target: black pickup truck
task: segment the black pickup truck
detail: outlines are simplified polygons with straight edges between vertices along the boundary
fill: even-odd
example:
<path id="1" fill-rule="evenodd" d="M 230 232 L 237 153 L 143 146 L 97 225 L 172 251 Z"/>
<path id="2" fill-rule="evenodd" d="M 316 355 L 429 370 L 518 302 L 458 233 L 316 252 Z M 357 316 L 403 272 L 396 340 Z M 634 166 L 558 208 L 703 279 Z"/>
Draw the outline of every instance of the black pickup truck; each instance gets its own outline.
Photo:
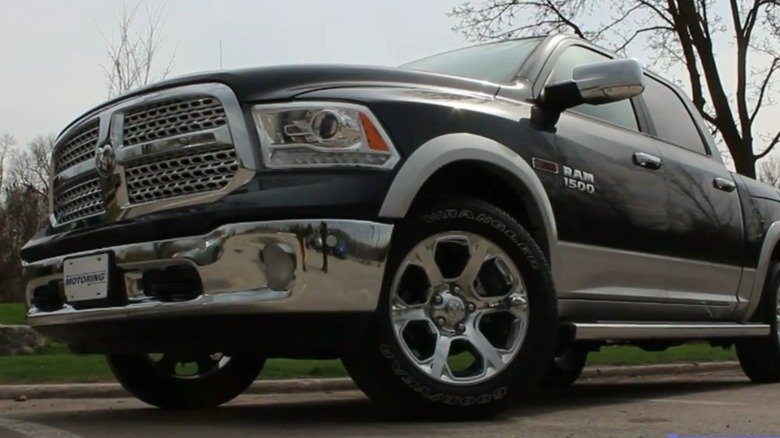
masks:
<path id="1" fill-rule="evenodd" d="M 638 64 L 571 36 L 558 35 L 476 45 L 424 58 L 396 68 L 326 65 L 279 66 L 202 73 L 163 81 L 106 102 L 74 121 L 58 137 L 52 158 L 50 223 L 23 248 L 29 325 L 66 343 L 74 353 L 104 354 L 119 383 L 142 401 L 161 408 L 208 408 L 227 402 L 249 388 L 269 358 L 340 359 L 358 387 L 389 412 L 425 418 L 485 418 L 543 387 L 566 386 L 577 380 L 588 353 L 608 345 L 632 344 L 653 352 L 694 340 L 736 350 L 745 373 L 755 382 L 780 382 L 780 253 L 780 191 L 728 171 L 701 117 L 680 89 Z"/>

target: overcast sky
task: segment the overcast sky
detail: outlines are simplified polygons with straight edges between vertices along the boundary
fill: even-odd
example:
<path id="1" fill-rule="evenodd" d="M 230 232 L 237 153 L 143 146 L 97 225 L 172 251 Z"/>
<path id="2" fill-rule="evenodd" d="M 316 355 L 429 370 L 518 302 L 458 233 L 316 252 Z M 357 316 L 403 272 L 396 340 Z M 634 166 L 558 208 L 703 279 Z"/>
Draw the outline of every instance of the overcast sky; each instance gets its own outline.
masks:
<path id="1" fill-rule="evenodd" d="M 267 0 L 166 0 L 165 7 L 166 59 L 175 51 L 174 75 L 219 68 L 219 39 L 222 43 L 223 66 L 227 68 L 285 63 L 334 62 L 395 65 L 433 53 L 464 45 L 464 38 L 450 29 L 455 22 L 444 15 L 459 1 L 447 0 L 401 0 L 379 1 L 355 0 L 311 0 L 289 1 Z M 106 98 L 107 89 L 100 65 L 106 61 L 106 46 L 100 31 L 110 36 L 122 4 L 122 0 L 0 0 L 0 133 L 11 133 L 23 145 L 39 134 L 57 133 L 72 119 Z M 151 9 L 162 3 L 157 0 L 146 0 Z"/>
<path id="2" fill-rule="evenodd" d="M 434 53 L 469 44 L 460 34 L 452 31 L 455 19 L 445 16 L 459 0 L 145 0 L 152 10 L 164 3 L 165 23 L 164 31 L 166 47 L 161 56 L 164 60 L 175 54 L 172 76 L 219 68 L 219 48 L 222 39 L 222 61 L 225 68 L 286 63 L 331 62 L 396 65 Z M 70 121 L 107 97 L 107 88 L 101 65 L 107 61 L 106 46 L 100 31 L 110 37 L 116 25 L 123 0 L 0 0 L 0 134 L 11 133 L 22 145 L 41 134 L 56 134 Z M 780 110 L 776 107 L 766 110 L 760 121 L 764 132 L 777 126 Z M 724 65 L 734 64 L 732 55 L 723 49 L 719 59 Z M 645 57 L 643 52 L 632 52 L 632 56 Z M 733 77 L 726 76 L 726 82 L 733 85 Z M 127 0 L 128 5 L 134 5 L 136 0 Z"/>

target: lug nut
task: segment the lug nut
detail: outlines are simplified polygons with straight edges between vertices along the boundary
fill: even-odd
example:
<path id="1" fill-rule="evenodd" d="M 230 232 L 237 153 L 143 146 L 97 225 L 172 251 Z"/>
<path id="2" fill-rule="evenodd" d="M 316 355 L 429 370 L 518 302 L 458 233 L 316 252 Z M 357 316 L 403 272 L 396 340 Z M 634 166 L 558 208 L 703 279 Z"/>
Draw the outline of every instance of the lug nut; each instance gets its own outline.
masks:
<path id="1" fill-rule="evenodd" d="M 457 326 L 457 330 L 460 332 L 464 332 L 466 329 L 466 328 L 465 324 L 461 323 L 460 322 Z"/>
<path id="2" fill-rule="evenodd" d="M 476 305 L 473 303 L 469 302 L 467 305 L 467 308 L 469 312 L 474 312 L 476 309 Z"/>
<path id="3" fill-rule="evenodd" d="M 436 295 L 435 295 L 433 300 L 435 304 L 442 304 L 443 300 L 443 299 L 440 294 L 439 296 L 438 294 Z"/>
<path id="4" fill-rule="evenodd" d="M 524 307 L 527 303 L 525 298 L 521 296 L 515 295 L 510 298 L 509 303 L 510 307 L 515 308 L 520 308 Z"/>
<path id="5" fill-rule="evenodd" d="M 441 327 L 442 326 L 445 324 L 445 321 L 443 317 L 440 317 L 436 318 L 436 324 Z"/>

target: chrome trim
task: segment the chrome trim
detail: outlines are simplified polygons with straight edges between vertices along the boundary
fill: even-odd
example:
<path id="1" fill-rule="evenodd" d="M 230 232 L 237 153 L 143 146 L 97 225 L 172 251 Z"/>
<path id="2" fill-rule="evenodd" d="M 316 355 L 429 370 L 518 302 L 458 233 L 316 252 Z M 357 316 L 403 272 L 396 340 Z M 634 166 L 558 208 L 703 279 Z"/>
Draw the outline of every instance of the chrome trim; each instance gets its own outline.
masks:
<path id="1" fill-rule="evenodd" d="M 769 324 L 744 324 L 724 323 L 720 324 L 706 323 L 680 323 L 676 324 L 662 323 L 641 323 L 637 324 L 627 323 L 571 323 L 575 330 L 574 340 L 610 340 L 614 341 L 625 340 L 666 339 L 695 339 L 704 340 L 718 338 L 749 337 L 769 335 L 771 330 Z"/>
<path id="2" fill-rule="evenodd" d="M 764 237 L 752 288 L 746 296 L 740 294 L 738 298 L 740 303 L 737 309 L 740 320 L 744 322 L 750 320 L 758 308 L 760 304 L 767 275 L 772 256 L 780 238 L 780 221 L 776 221 L 771 224 L 767 230 Z"/>
<path id="3" fill-rule="evenodd" d="M 222 226 L 207 234 L 194 237 L 146 242 L 98 249 L 24 264 L 27 303 L 31 303 L 34 289 L 54 281 L 62 281 L 62 266 L 64 258 L 113 250 L 118 267 L 128 271 L 125 277 L 130 304 L 123 306 L 77 310 L 67 304 L 62 310 L 44 312 L 30 304 L 28 323 L 34 327 L 95 321 L 124 320 L 132 318 L 182 316 L 225 313 L 256 314 L 290 312 L 373 311 L 377 307 L 393 226 L 389 224 L 343 220 L 300 220 L 242 223 Z M 179 302 L 162 302 L 144 295 L 136 281 L 144 271 L 173 265 L 186 265 L 195 268 L 200 276 L 204 290 L 202 295 L 192 300 Z M 285 290 L 274 290 L 269 287 L 260 253 L 270 243 L 280 244 L 295 260 L 295 273 L 292 281 Z M 327 270 L 323 269 L 323 254 L 303 247 L 306 240 L 318 237 L 324 242 L 322 224 L 327 225 L 326 234 L 347 241 L 346 257 L 327 256 Z"/>
<path id="4" fill-rule="evenodd" d="M 157 211 L 215 201 L 250 181 L 256 173 L 258 159 L 252 147 L 250 133 L 239 102 L 232 90 L 226 85 L 218 83 L 206 83 L 166 89 L 126 99 L 111 106 L 89 114 L 74 123 L 59 136 L 52 158 L 52 167 L 60 140 L 69 138 L 72 133 L 96 118 L 101 122 L 96 146 L 110 140 L 116 152 L 116 165 L 111 177 L 103 180 L 105 196 L 105 213 L 90 219 L 104 224 L 131 218 Z M 240 167 L 229 184 L 221 190 L 183 196 L 140 204 L 130 204 L 124 182 L 124 169 L 129 161 L 142 155 L 157 154 L 176 149 L 202 145 L 207 142 L 216 145 L 231 144 L 235 148 Z M 227 125 L 202 131 L 194 134 L 187 134 L 125 147 L 123 143 L 124 114 L 139 106 L 157 101 L 189 95 L 206 95 L 218 99 L 225 109 Z M 94 170 L 94 163 L 90 160 L 68 168 L 57 174 L 51 174 L 50 187 L 57 187 Z M 72 229 L 82 225 L 83 221 L 59 223 L 51 213 L 52 226 Z M 53 198 L 50 194 L 49 201 L 50 211 L 53 212 Z"/>
<path id="5" fill-rule="evenodd" d="M 709 305 L 628 301 L 616 297 L 612 300 L 598 299 L 573 299 L 567 298 L 557 300 L 560 320 L 579 321 L 616 321 L 651 322 L 662 321 L 672 323 L 693 321 L 698 322 L 735 322 L 735 318 L 733 308 L 721 305 Z"/>
<path id="6" fill-rule="evenodd" d="M 563 275 L 556 279 L 559 299 L 583 299 L 696 305 L 703 306 L 728 306 L 735 309 L 742 272 L 740 267 L 679 258 L 648 254 L 569 242 L 559 242 L 559 261 Z"/>
<path id="7" fill-rule="evenodd" d="M 537 220 L 540 227 L 544 229 L 550 264 L 555 278 L 560 277 L 564 271 L 559 270 L 558 255 L 558 236 L 555 216 L 549 199 L 542 183 L 528 162 L 504 145 L 486 137 L 465 133 L 454 133 L 433 138 L 416 149 L 406 160 L 395 177 L 381 207 L 379 217 L 398 219 L 405 217 L 417 193 L 430 176 L 448 164 L 466 160 L 486 163 L 506 173 L 516 181 L 516 186 L 529 194 L 532 205 L 526 206 L 538 210 L 537 215 L 530 211 L 532 218 Z"/>

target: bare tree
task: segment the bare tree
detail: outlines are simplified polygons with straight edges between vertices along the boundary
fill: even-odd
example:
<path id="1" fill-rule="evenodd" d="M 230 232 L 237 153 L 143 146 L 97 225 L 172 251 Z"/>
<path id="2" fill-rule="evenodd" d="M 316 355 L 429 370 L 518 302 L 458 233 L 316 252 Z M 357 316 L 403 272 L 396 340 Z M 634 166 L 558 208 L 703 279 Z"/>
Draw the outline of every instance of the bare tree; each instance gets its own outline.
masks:
<path id="1" fill-rule="evenodd" d="M 687 73 L 687 87 L 694 103 L 720 143 L 724 144 L 738 172 L 751 177 L 756 177 L 756 162 L 767 155 L 780 141 L 780 132 L 756 133 L 756 121 L 765 107 L 772 104 L 777 92 L 775 80 L 780 67 L 780 0 L 613 0 L 609 1 L 567 0 L 487 0 L 476 5 L 470 0 L 455 8 L 448 14 L 460 20 L 454 28 L 473 40 L 507 39 L 516 37 L 546 35 L 552 33 L 570 32 L 624 54 L 634 45 L 640 45 L 654 53 L 650 60 L 651 67 L 665 70 L 682 65 Z M 721 66 L 717 62 L 716 45 L 731 43 L 736 50 L 736 65 Z M 724 82 L 724 75 L 731 73 L 733 67 L 736 72 L 736 85 L 730 90 Z M 758 153 L 754 149 L 758 139 L 764 145 Z M 598 23 L 589 27 L 584 23 Z"/>
<path id="2" fill-rule="evenodd" d="M 113 38 L 109 38 L 101 31 L 107 46 L 108 65 L 101 65 L 107 80 L 108 92 L 109 97 L 120 95 L 134 89 L 148 84 L 153 81 L 166 78 L 173 68 L 174 55 L 165 63 L 161 63 L 161 52 L 164 45 L 164 39 L 162 33 L 163 23 L 163 5 L 153 11 L 140 1 L 128 9 L 127 5 L 123 3 L 116 30 L 118 35 Z M 136 18 L 142 5 L 145 13 L 143 24 L 137 25 Z"/>
<path id="3" fill-rule="evenodd" d="M 23 284 L 21 268 L 20 249 L 35 233 L 43 227 L 48 215 L 49 165 L 49 156 L 54 144 L 54 136 L 41 136 L 34 139 L 28 147 L 23 149 L 17 148 L 17 142 L 11 135 L 0 135 L 0 272 L 4 272 L 0 279 L 0 301 L 18 301 L 23 299 Z"/>
<path id="4" fill-rule="evenodd" d="M 49 177 L 51 166 L 50 158 L 55 142 L 56 136 L 52 134 L 43 136 L 39 136 L 32 140 L 27 149 L 14 154 L 12 161 L 12 166 L 10 172 L 10 178 L 15 182 L 29 188 L 36 193 L 44 198 L 48 197 L 49 191 Z"/>
<path id="5" fill-rule="evenodd" d="M 780 188 L 780 159 L 774 156 L 770 156 L 770 157 L 758 164 L 758 178 L 759 180 L 775 187 Z"/>
<path id="6" fill-rule="evenodd" d="M 0 135 L 0 188 L 2 188 L 5 178 L 7 161 L 17 143 L 15 138 L 9 134 Z"/>

